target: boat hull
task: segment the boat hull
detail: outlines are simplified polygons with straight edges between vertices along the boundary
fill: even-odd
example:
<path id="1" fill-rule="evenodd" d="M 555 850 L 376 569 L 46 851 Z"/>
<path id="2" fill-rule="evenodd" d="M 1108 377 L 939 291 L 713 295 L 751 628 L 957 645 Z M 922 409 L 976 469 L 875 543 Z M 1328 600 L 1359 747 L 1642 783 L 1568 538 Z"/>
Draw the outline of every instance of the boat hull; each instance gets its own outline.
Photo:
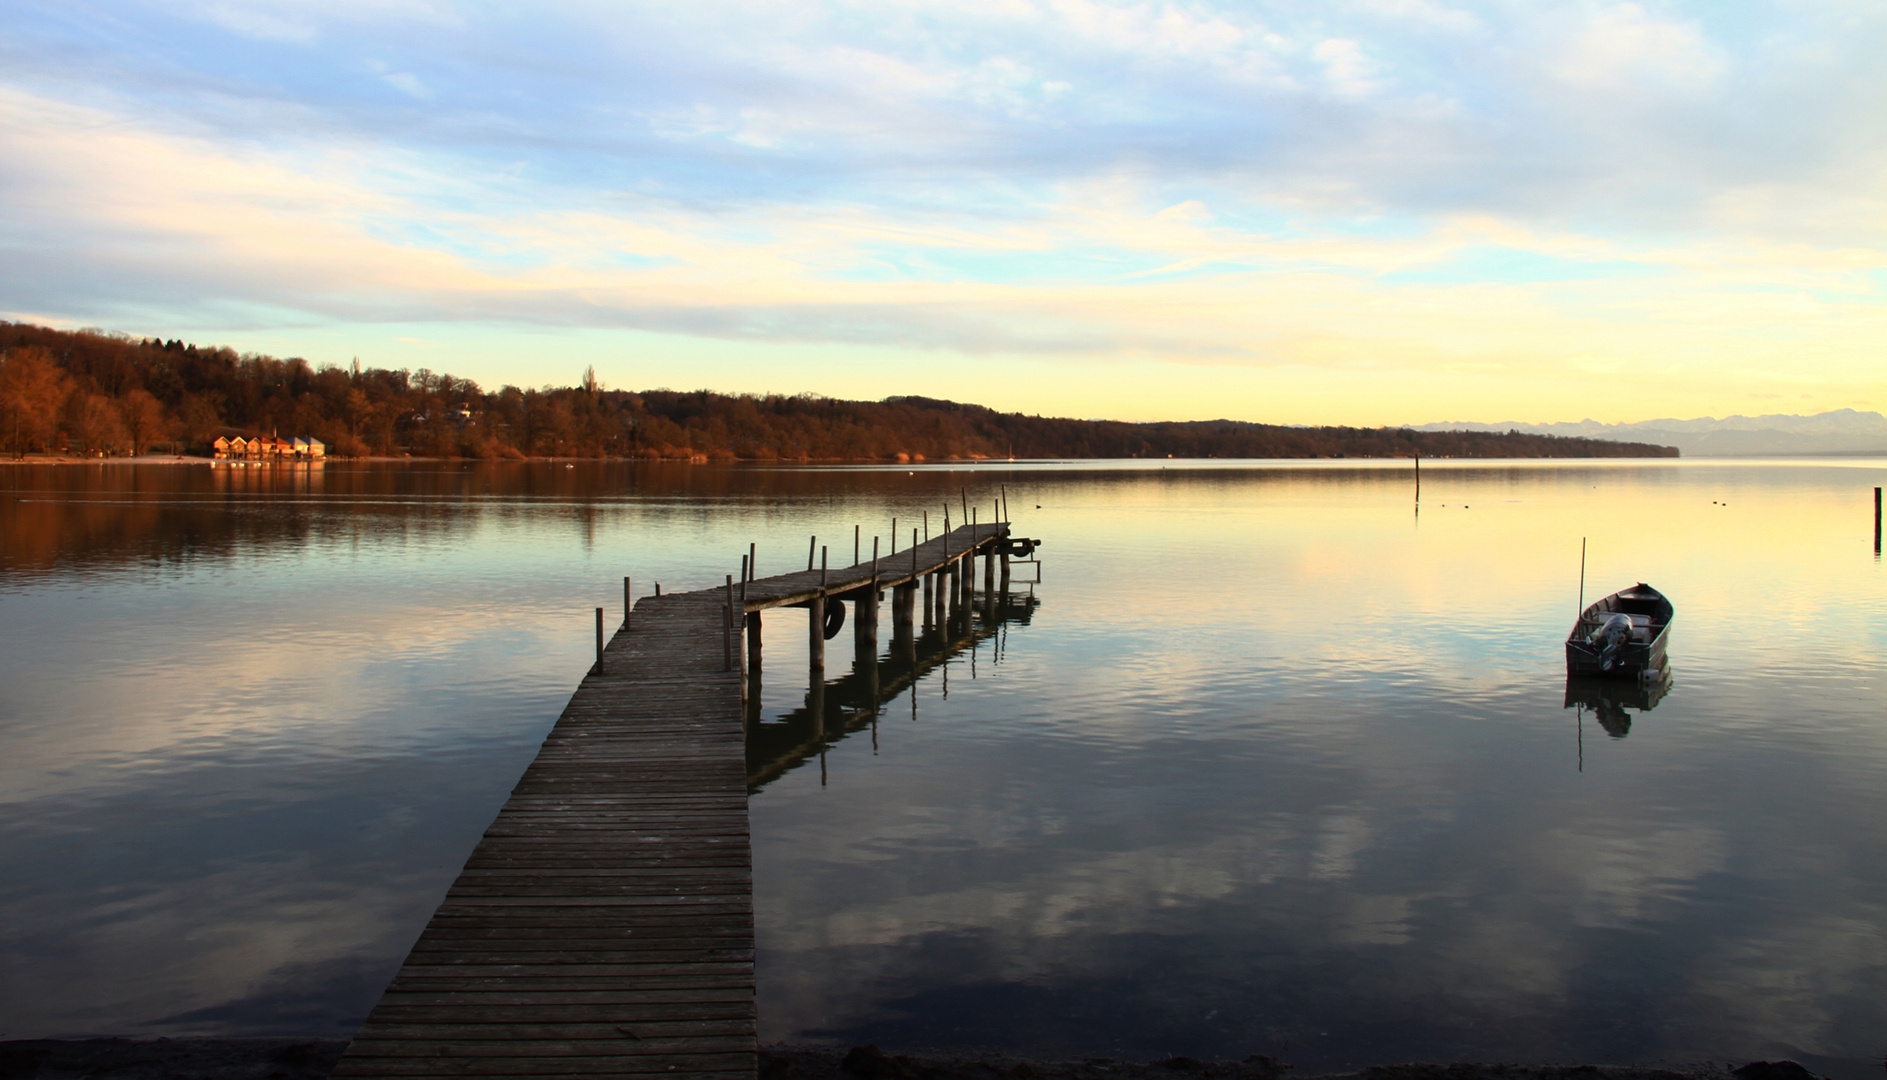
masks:
<path id="1" fill-rule="evenodd" d="M 1661 672 L 1665 667 L 1668 641 L 1674 610 L 1668 599 L 1650 586 L 1641 583 L 1595 602 L 1582 613 L 1565 643 L 1568 675 L 1608 678 L 1638 678 Z M 1622 645 L 1608 668 L 1601 646 L 1590 641 L 1591 635 L 1615 612 L 1643 618 L 1648 623 L 1644 640 L 1634 640 Z"/>

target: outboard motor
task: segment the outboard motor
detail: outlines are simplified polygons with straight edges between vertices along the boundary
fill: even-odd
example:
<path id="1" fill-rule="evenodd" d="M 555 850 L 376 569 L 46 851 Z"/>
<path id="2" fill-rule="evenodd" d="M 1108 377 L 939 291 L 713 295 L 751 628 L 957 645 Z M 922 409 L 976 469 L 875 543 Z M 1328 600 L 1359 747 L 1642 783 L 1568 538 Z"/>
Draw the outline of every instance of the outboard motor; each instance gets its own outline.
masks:
<path id="1" fill-rule="evenodd" d="M 1588 637 L 1588 643 L 1599 646 L 1602 671 L 1610 671 L 1618 661 L 1619 655 L 1632 636 L 1632 621 L 1629 615 L 1622 613 L 1613 613 L 1601 626 Z"/>

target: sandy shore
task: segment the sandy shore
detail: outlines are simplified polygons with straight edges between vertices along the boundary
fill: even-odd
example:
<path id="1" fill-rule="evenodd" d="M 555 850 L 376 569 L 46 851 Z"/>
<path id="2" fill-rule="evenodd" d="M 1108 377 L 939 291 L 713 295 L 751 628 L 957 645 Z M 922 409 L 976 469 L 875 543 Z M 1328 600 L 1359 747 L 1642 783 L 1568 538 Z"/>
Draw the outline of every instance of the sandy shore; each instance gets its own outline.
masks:
<path id="1" fill-rule="evenodd" d="M 325 1080 L 345 1049 L 346 1040 L 273 1039 L 27 1040 L 0 1042 L 0 1080 Z M 774 1047 L 760 1051 L 759 1080 L 1336 1080 L 1294 1073 L 1288 1064 L 1260 1056 L 1237 1062 L 1209 1062 L 1180 1057 L 1142 1064 L 1099 1058 L 1070 1062 L 1045 1062 L 996 1055 L 924 1056 L 888 1055 L 871 1046 L 848 1050 Z M 1714 1063 L 1643 1066 L 1532 1066 L 1505 1064 L 1412 1064 L 1381 1066 L 1339 1076 L 1349 1080 L 1816 1080 L 1815 1075 L 1795 1062 L 1755 1062 L 1736 1068 Z"/>

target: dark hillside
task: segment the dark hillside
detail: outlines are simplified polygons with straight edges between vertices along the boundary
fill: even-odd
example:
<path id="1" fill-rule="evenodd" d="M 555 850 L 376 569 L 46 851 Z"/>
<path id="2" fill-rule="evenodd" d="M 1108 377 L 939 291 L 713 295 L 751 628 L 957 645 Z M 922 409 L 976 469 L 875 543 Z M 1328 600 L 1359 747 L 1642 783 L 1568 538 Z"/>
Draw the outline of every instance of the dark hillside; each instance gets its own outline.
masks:
<path id="1" fill-rule="evenodd" d="M 1677 450 L 1653 445 L 1513 433 L 1263 425 L 1230 420 L 1142 423 L 1045 418 L 920 397 L 893 397 L 878 403 L 798 396 L 604 390 L 588 376 L 578 386 L 486 391 L 470 381 L 425 370 L 343 369 L 195 344 L 0 322 L 0 446 L 15 456 L 36 452 L 113 456 L 149 450 L 202 454 L 218 435 L 297 435 L 318 437 L 336 454 L 459 457 L 633 457 L 692 460 L 936 460 L 1001 457 L 1049 458 L 1508 457 L 1675 457 Z"/>

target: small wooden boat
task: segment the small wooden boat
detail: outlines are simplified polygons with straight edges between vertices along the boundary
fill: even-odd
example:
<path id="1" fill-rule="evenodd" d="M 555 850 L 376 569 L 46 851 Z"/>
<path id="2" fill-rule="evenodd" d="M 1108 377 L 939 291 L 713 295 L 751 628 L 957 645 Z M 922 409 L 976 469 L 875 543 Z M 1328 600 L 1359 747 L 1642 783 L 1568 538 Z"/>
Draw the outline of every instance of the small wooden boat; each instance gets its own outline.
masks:
<path id="1" fill-rule="evenodd" d="M 1585 609 L 1566 641 L 1567 674 L 1613 677 L 1638 677 L 1663 671 L 1670 624 L 1674 616 L 1674 607 L 1664 595 L 1643 582 L 1599 600 Z"/>

